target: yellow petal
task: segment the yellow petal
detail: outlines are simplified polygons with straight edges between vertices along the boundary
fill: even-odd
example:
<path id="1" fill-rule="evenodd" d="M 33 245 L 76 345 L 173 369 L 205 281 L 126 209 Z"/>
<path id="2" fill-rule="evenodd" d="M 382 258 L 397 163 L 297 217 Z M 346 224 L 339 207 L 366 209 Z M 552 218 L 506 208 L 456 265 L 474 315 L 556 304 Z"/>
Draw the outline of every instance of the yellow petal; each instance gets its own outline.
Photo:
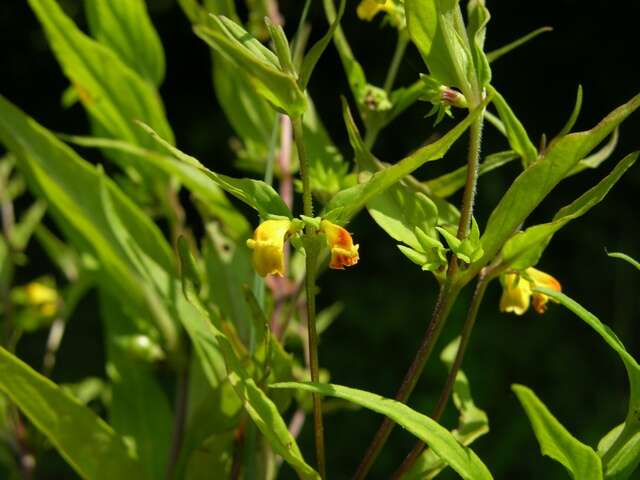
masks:
<path id="1" fill-rule="evenodd" d="M 533 287 L 545 287 L 560 292 L 562 291 L 560 282 L 552 276 L 546 273 L 531 267 L 526 270 L 527 275 L 531 278 Z M 551 299 L 547 296 L 540 293 L 533 293 L 532 298 L 533 309 L 538 313 L 541 314 L 545 313 L 547 306 L 547 302 Z"/>
<path id="2" fill-rule="evenodd" d="M 500 302 L 500 311 L 505 312 L 514 313 L 517 315 L 523 315 L 529 308 L 531 294 L 530 283 L 516 274 L 506 274 L 504 277 L 504 282 L 503 291 Z"/>
<path id="3" fill-rule="evenodd" d="M 253 264 L 258 274 L 262 276 L 271 275 L 283 276 L 285 274 L 284 257 L 284 245 L 291 223 L 289 220 L 267 220 L 259 225 L 254 232 L 254 235 L 252 239 L 247 240 L 247 246 L 253 250 Z"/>
<path id="4" fill-rule="evenodd" d="M 358 6 L 356 12 L 358 17 L 362 20 L 367 21 L 371 21 L 379 12 L 387 10 L 386 4 L 388 0 L 384 2 L 379 2 L 375 0 L 362 0 Z"/>
<path id="5" fill-rule="evenodd" d="M 38 305 L 46 303 L 56 303 L 58 300 L 58 295 L 56 290 L 39 282 L 32 282 L 25 286 L 25 291 L 28 303 L 32 305 Z"/>

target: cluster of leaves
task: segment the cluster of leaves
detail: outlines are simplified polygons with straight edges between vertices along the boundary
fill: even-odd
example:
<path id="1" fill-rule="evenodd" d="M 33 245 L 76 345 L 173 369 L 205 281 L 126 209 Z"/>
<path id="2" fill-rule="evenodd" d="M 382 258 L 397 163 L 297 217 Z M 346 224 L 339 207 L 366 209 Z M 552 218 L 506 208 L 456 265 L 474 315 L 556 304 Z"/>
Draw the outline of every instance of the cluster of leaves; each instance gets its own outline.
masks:
<path id="1" fill-rule="evenodd" d="M 488 430 L 488 416 L 472 402 L 467 376 L 453 368 L 460 348 L 454 341 L 441 357 L 456 376 L 452 394 L 461 419 L 453 432 L 400 402 L 346 386 L 306 382 L 310 377 L 307 361 L 291 353 L 307 342 L 302 291 L 304 247 L 291 252 L 289 277 L 264 283 L 253 271 L 247 241 L 251 225 L 230 200 L 229 195 L 255 209 L 258 219 L 295 218 L 285 191 L 294 189 L 293 175 L 307 166 L 291 152 L 291 123 L 298 143 L 308 154 L 308 171 L 301 171 L 323 218 L 344 226 L 364 208 L 410 260 L 436 277 L 453 296 L 490 266 L 492 279 L 507 271 L 521 272 L 537 263 L 556 231 L 597 204 L 634 163 L 638 153 L 626 155 L 602 181 L 558 212 L 550 222 L 522 228 L 530 214 L 561 181 L 587 168 L 595 168 L 612 153 L 618 125 L 640 106 L 640 95 L 614 110 L 590 130 L 571 133 L 581 105 L 581 90 L 571 117 L 558 135 L 538 149 L 505 99 L 492 83 L 491 62 L 536 35 L 537 31 L 495 52 L 484 53 L 484 37 L 490 15 L 482 0 L 469 0 L 465 22 L 458 0 L 387 0 L 401 46 L 412 40 L 429 70 L 412 85 L 393 90 L 393 77 L 383 89 L 370 84 L 339 26 L 347 1 L 322 0 L 329 24 L 324 35 L 308 49 L 305 23 L 310 1 L 305 4 L 296 34 L 291 42 L 274 16 L 260 23 L 264 2 L 247 2 L 252 15 L 244 26 L 231 0 L 179 0 L 198 37 L 211 47 L 214 86 L 221 106 L 240 142 L 237 165 L 264 176 L 265 180 L 224 176 L 178 149 L 158 91 L 165 69 L 163 48 L 142 0 L 97 0 L 85 2 L 90 35 L 82 32 L 55 0 L 28 0 L 70 85 L 63 97 L 67 105 L 79 102 L 88 114 L 91 136 L 56 135 L 0 96 L 0 140 L 8 152 L 0 161 L 0 202 L 9 206 L 28 188 L 37 199 L 17 222 L 7 221 L 0 242 L 0 292 L 6 333 L 0 352 L 0 429 L 11 437 L 13 450 L 0 449 L 0 460 L 16 473 L 28 452 L 23 436 L 25 417 L 83 478 L 185 478 L 218 477 L 273 478 L 284 461 L 302 478 L 320 478 L 296 444 L 296 422 L 284 420 L 292 408 L 299 417 L 311 410 L 310 393 L 333 397 L 373 410 L 401 425 L 428 446 L 405 478 L 432 478 L 448 466 L 465 479 L 490 479 L 492 474 L 468 445 Z M 639 366 L 609 329 L 565 295 L 541 289 L 585 320 L 621 356 L 629 375 L 631 390 L 628 418 L 603 438 L 597 452 L 574 439 L 528 388 L 514 386 L 545 453 L 560 461 L 575 478 L 627 478 L 640 461 Z M 519 158 L 523 167 L 481 230 L 468 201 L 460 211 L 447 198 L 462 188 L 472 196 L 468 165 L 424 182 L 411 175 L 424 164 L 441 159 L 468 128 L 477 140 L 485 117 L 505 137 L 510 149 L 487 156 L 477 168 L 478 176 Z M 48 379 L 65 325 L 83 294 L 97 290 L 107 353 L 107 380 L 91 378 L 70 386 L 56 385 Z M 344 118 L 356 165 L 353 169 L 328 136 L 307 89 L 318 60 L 332 41 L 339 52 L 359 119 L 366 132 L 363 139 L 346 100 L 342 101 Z M 437 120 L 454 108 L 468 110 L 466 117 L 438 139 L 390 165 L 370 153 L 380 131 L 420 98 L 434 103 Z M 63 274 L 66 284 L 58 289 L 46 278 L 26 286 L 11 285 L 33 235 Z M 40 328 L 50 328 L 44 367 L 39 373 L 13 355 L 20 336 Z M 96 148 L 120 169 L 113 177 L 81 157 L 70 145 Z M 186 223 L 178 192 L 188 190 L 205 234 L 199 239 Z M 318 330 L 326 329 L 340 309 L 334 305 L 318 315 Z M 171 402 L 160 376 L 169 372 L 176 400 Z M 280 193 L 270 185 L 277 155 Z M 169 224 L 170 238 L 166 239 L 157 222 Z M 46 212 L 56 231 L 41 223 Z M 610 143 L 592 153 L 610 135 Z M 36 286 L 43 298 L 29 294 Z"/>

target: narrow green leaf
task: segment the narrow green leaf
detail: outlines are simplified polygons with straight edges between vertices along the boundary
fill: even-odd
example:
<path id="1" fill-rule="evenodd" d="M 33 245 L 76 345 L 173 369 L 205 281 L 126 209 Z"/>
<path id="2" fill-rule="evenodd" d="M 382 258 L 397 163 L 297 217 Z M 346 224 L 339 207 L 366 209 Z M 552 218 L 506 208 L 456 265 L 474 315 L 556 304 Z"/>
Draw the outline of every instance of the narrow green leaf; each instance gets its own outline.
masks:
<path id="1" fill-rule="evenodd" d="M 81 477 L 89 479 L 139 478 L 144 479 L 148 478 L 135 456 L 128 448 L 122 438 L 90 409 L 82 405 L 49 380 L 36 372 L 16 357 L 0 347 L 0 390 L 10 398 L 48 439 Z"/>
<path id="2" fill-rule="evenodd" d="M 485 107 L 490 98 L 487 98 L 479 107 L 469 113 L 467 117 L 441 138 L 435 142 L 423 147 L 394 165 L 374 174 L 368 181 L 342 191 L 333 198 L 325 207 L 325 217 L 337 223 L 345 224 L 371 200 L 406 176 L 410 174 L 425 163 L 442 158 L 451 146 L 462 134 Z"/>
<path id="3" fill-rule="evenodd" d="M 141 124 L 142 128 L 148 132 L 157 142 L 180 162 L 168 161 L 163 157 L 146 157 L 155 162 L 157 166 L 176 175 L 186 183 L 186 178 L 197 179 L 190 182 L 208 182 L 216 185 L 258 211 L 263 218 L 273 215 L 285 216 L 291 218 L 292 214 L 287 206 L 276 191 L 269 185 L 261 180 L 247 179 L 237 179 L 216 173 L 208 169 L 196 158 L 182 152 L 161 137 L 147 125 Z"/>
<path id="4" fill-rule="evenodd" d="M 579 161 L 577 165 L 573 168 L 569 174 L 569 176 L 577 174 L 586 169 L 594 169 L 598 167 L 611 156 L 617 145 L 619 134 L 619 130 L 617 127 L 610 136 L 609 140 L 598 150 L 590 155 Z"/>
<path id="5" fill-rule="evenodd" d="M 601 460 L 593 449 L 577 440 L 556 419 L 531 389 L 521 385 L 513 385 L 512 389 L 517 396 L 525 411 L 531 423 L 543 455 L 549 456 L 562 464 L 568 471 L 574 480 L 599 480 L 603 478 Z"/>
<path id="6" fill-rule="evenodd" d="M 273 53 L 267 50 L 269 54 L 264 52 L 264 47 L 238 25 L 233 26 L 234 30 L 230 30 L 232 22 L 228 20 L 223 22 L 223 17 L 214 17 L 213 28 L 198 25 L 194 27 L 195 33 L 211 47 L 231 60 L 249 76 L 257 92 L 273 105 L 276 109 L 286 112 L 292 116 L 300 116 L 306 109 L 306 101 L 304 93 L 299 87 L 295 77 L 287 74 L 280 70 L 279 62 Z M 239 30 L 245 31 L 241 37 Z"/>
<path id="7" fill-rule="evenodd" d="M 627 423 L 622 423 L 611 430 L 599 441 L 597 449 L 600 456 L 603 460 L 605 473 L 605 479 L 626 480 L 637 468 L 640 463 L 640 430 L 625 428 Z M 605 456 L 616 444 L 618 443 L 616 455 L 610 456 L 605 462 Z"/>
<path id="8" fill-rule="evenodd" d="M 21 251 L 26 247 L 33 233 L 38 226 L 46 211 L 46 202 L 38 201 L 29 206 L 29 208 L 15 225 L 10 238 L 12 245 L 16 250 Z"/>
<path id="9" fill-rule="evenodd" d="M 272 383 L 269 388 L 285 388 L 296 389 L 344 399 L 386 416 L 426 443 L 436 454 L 442 458 L 464 479 L 473 480 L 492 479 L 491 474 L 487 468 L 473 451 L 461 445 L 449 431 L 427 416 L 419 413 L 402 403 L 365 391 L 339 385 L 327 384 L 292 382 Z"/>
<path id="10" fill-rule="evenodd" d="M 445 198 L 452 195 L 465 185 L 467 167 L 463 166 L 449 173 L 427 181 L 422 184 L 437 197 Z M 497 152 L 486 157 L 479 167 L 479 175 L 485 174 L 503 166 L 520 157 L 513 149 L 501 152 Z"/>
<path id="11" fill-rule="evenodd" d="M 151 22 L 144 0 L 85 0 L 85 7 L 89 26 L 92 36 L 102 44 L 107 46 L 117 54 L 122 61 L 156 86 L 160 85 L 164 77 L 165 69 L 164 51 L 159 37 Z"/>
<path id="12" fill-rule="evenodd" d="M 429 70 L 430 74 L 446 85 L 457 87 L 469 98 L 471 97 L 473 80 L 475 75 L 472 55 L 460 9 L 458 4 L 460 0 L 405 0 L 405 12 L 409 34 L 423 58 Z"/>
<path id="13" fill-rule="evenodd" d="M 543 33 L 552 31 L 554 28 L 546 26 L 537 29 L 531 32 L 504 46 L 492 51 L 487 53 L 487 57 L 489 62 L 493 62 L 508 53 L 533 39 L 539 35 Z"/>
<path id="14" fill-rule="evenodd" d="M 306 89 L 314 69 L 318 61 L 331 40 L 341 20 L 345 10 L 346 0 L 340 0 L 337 16 L 333 19 L 329 28 L 325 35 L 317 41 L 305 56 L 300 71 L 299 83 L 302 89 Z"/>
<path id="15" fill-rule="evenodd" d="M 583 95 L 582 87 L 580 84 L 577 91 L 575 104 L 571 114 L 567 122 L 560 131 L 557 136 L 560 137 L 565 135 L 569 133 L 575 124 L 581 110 L 582 105 Z"/>
<path id="16" fill-rule="evenodd" d="M 485 263 L 493 258 L 506 241 L 534 209 L 573 168 L 582 159 L 625 119 L 640 106 L 640 95 L 637 95 L 628 102 L 612 112 L 591 130 L 569 134 L 552 142 L 548 147 L 542 158 L 538 160 L 517 177 L 491 214 L 482 237 L 482 244 L 485 251 L 483 259 Z M 471 269 L 469 274 L 474 274 L 475 269 Z"/>
<path id="17" fill-rule="evenodd" d="M 508 104 L 505 100 L 493 87 L 489 86 L 488 90 L 493 93 L 493 102 L 503 123 L 509 143 L 512 149 L 518 153 L 523 160 L 525 167 L 535 162 L 538 156 L 538 151 L 531 141 L 525 129 Z"/>
<path id="18" fill-rule="evenodd" d="M 70 18 L 66 16 L 55 0 L 28 0 L 31 6 L 44 28 L 50 44 L 62 68 L 78 93 L 80 100 L 101 131 L 106 132 L 112 137 L 125 140 L 138 145 L 153 148 L 153 142 L 132 124 L 134 119 L 141 120 L 150 125 L 172 144 L 173 134 L 166 120 L 164 110 L 158 94 L 152 85 L 141 78 L 135 71 L 130 68 L 111 50 L 95 41 L 80 31 Z"/>
<path id="19" fill-rule="evenodd" d="M 487 25 L 491 17 L 489 11 L 485 5 L 484 0 L 470 0 L 467 5 L 467 13 L 468 25 L 467 30 L 477 78 L 479 87 L 482 89 L 491 82 L 491 70 L 488 59 L 484 51 L 484 47 Z"/>
<path id="20" fill-rule="evenodd" d="M 637 269 L 640 270 L 640 262 L 637 261 L 628 255 L 625 254 L 621 252 L 606 252 L 609 257 L 621 259 L 627 262 L 633 266 Z"/>
<path id="21" fill-rule="evenodd" d="M 503 262 L 515 269 L 521 270 L 537 263 L 543 252 L 555 233 L 569 222 L 587 213 L 591 208 L 600 203 L 610 190 L 624 174 L 635 162 L 638 156 L 638 151 L 622 159 L 609 175 L 573 202 L 559 210 L 551 222 L 530 227 L 511 237 L 505 244 L 502 251 L 503 255 Z"/>

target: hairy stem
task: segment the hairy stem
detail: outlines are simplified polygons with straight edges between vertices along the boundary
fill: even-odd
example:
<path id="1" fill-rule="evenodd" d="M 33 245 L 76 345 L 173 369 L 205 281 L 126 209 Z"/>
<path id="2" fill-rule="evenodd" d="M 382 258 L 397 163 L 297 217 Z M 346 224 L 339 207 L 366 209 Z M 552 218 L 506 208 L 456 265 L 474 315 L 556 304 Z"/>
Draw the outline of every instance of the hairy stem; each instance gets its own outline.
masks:
<path id="1" fill-rule="evenodd" d="M 473 213 L 478 175 L 483 123 L 483 115 L 479 115 L 469 128 L 470 135 L 467 162 L 467 173 L 464 193 L 463 197 L 457 236 L 458 238 L 463 239 L 467 237 Z"/>
<path id="2" fill-rule="evenodd" d="M 479 307 L 483 299 L 490 278 L 481 273 L 473 295 L 463 327 L 458 348 L 457 353 L 438 401 L 431 415 L 432 420 L 439 421 L 448 403 L 457 375 L 460 370 L 469 339 L 476 320 Z M 424 442 L 418 441 L 414 447 L 394 474 L 392 479 L 399 479 L 410 470 L 425 448 Z"/>
<path id="3" fill-rule="evenodd" d="M 459 288 L 451 283 L 451 279 L 449 276 L 440 290 L 439 296 L 434 309 L 431 320 L 418 350 L 411 365 L 408 370 L 394 399 L 400 402 L 406 402 L 413 390 L 436 343 L 449 312 L 459 292 Z M 354 476 L 355 480 L 360 480 L 365 478 L 389 436 L 396 423 L 385 417 L 374 437 Z"/>
<path id="4" fill-rule="evenodd" d="M 306 248 L 306 266 L 305 285 L 307 305 L 307 318 L 309 361 L 312 382 L 319 382 L 318 344 L 318 337 L 316 327 L 316 308 L 315 301 L 316 289 L 315 282 L 318 256 L 315 248 Z M 313 209 L 308 164 L 303 141 L 303 132 L 302 117 L 292 118 L 293 133 L 298 154 L 303 187 L 303 209 L 305 216 L 313 217 Z M 326 478 L 325 467 L 324 432 L 322 414 L 321 395 L 313 394 L 314 429 L 316 450 L 316 457 L 318 469 L 322 478 Z M 305 231 L 306 236 L 312 234 L 311 229 L 308 225 Z M 311 241 L 306 245 L 311 246 Z"/>

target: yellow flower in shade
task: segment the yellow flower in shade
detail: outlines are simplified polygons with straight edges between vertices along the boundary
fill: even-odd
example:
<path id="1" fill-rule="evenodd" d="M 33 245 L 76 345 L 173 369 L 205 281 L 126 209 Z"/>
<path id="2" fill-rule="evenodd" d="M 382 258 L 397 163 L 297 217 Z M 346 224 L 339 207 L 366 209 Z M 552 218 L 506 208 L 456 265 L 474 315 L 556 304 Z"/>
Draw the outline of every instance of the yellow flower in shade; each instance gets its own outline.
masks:
<path id="1" fill-rule="evenodd" d="M 358 249 L 360 245 L 354 245 L 352 238 L 348 231 L 342 227 L 326 220 L 322 220 L 320 226 L 320 230 L 325 234 L 329 248 L 331 249 L 331 259 L 329 267 L 333 269 L 344 269 L 345 266 L 351 266 L 356 264 L 359 259 Z"/>
<path id="2" fill-rule="evenodd" d="M 531 267 L 525 270 L 525 276 L 514 273 L 505 274 L 503 278 L 503 293 L 500 302 L 500 311 L 514 313 L 517 315 L 523 315 L 528 309 L 531 302 L 535 311 L 542 315 L 546 310 L 549 297 L 543 294 L 533 292 L 532 289 L 536 287 L 544 287 L 561 292 L 561 284 L 551 275 Z"/>
<path id="3" fill-rule="evenodd" d="M 56 290 L 48 286 L 38 282 L 32 282 L 25 286 L 25 292 L 27 301 L 32 307 L 37 307 L 41 314 L 45 316 L 52 316 L 56 314 L 58 310 L 58 302 L 59 298 Z"/>
<path id="4" fill-rule="evenodd" d="M 372 0 L 362 0 L 358 6 L 356 12 L 358 17 L 362 20 L 367 21 L 371 21 L 379 12 L 384 11 L 388 11 L 390 7 L 388 4 L 391 4 L 391 0 L 382 1 Z"/>
<path id="5" fill-rule="evenodd" d="M 258 274 L 262 276 L 271 275 L 283 276 L 285 272 L 284 259 L 284 243 L 288 235 L 291 224 L 290 220 L 268 220 L 263 222 L 255 229 L 253 239 L 247 240 L 247 246 L 253 250 L 253 264 Z"/>

